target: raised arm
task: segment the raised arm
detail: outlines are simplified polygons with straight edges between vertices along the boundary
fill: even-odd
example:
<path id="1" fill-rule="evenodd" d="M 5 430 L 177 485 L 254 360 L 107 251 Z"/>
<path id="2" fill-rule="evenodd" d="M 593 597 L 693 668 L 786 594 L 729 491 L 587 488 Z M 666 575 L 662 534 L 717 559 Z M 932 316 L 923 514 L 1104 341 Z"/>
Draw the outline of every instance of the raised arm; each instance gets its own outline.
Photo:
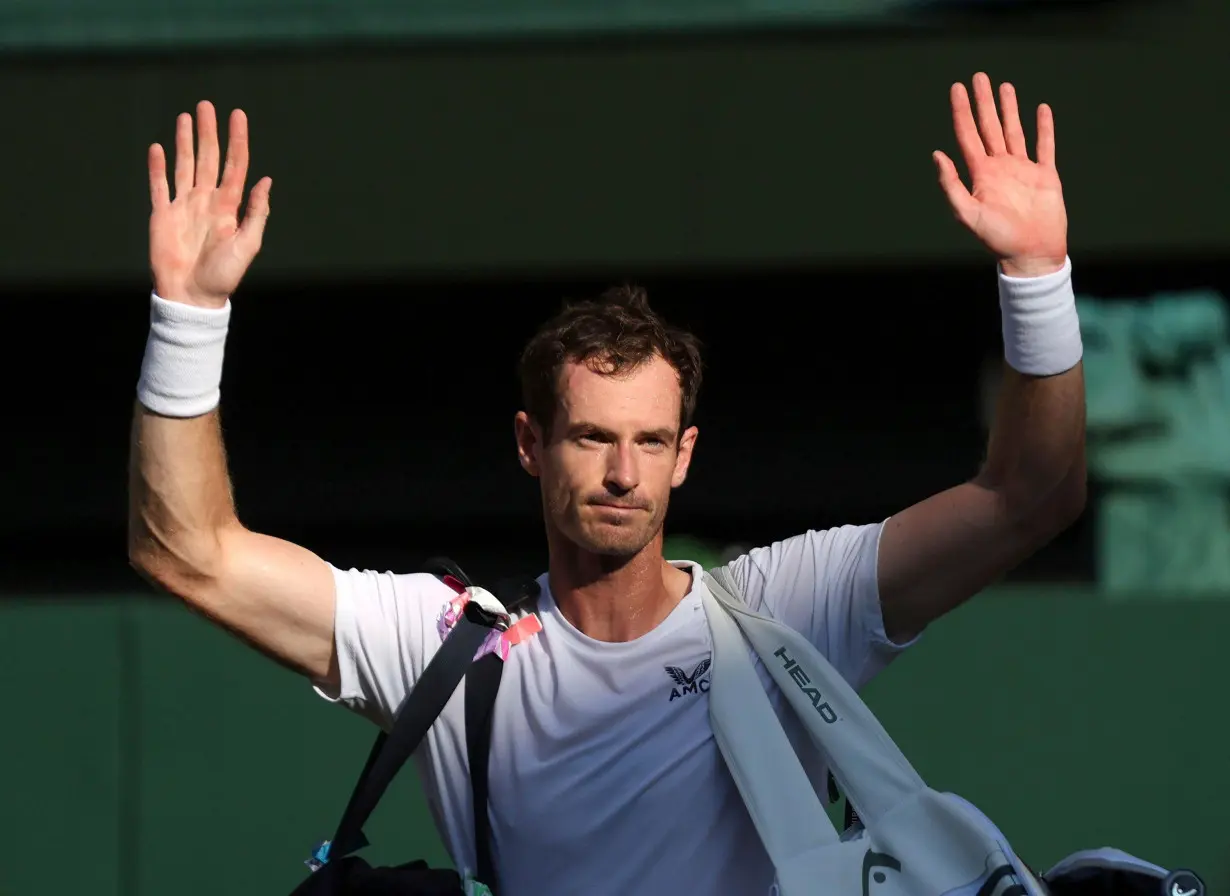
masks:
<path id="1" fill-rule="evenodd" d="M 149 580 L 276 660 L 324 684 L 337 684 L 337 665 L 334 644 L 334 578 L 326 563 L 304 548 L 245 529 L 235 513 L 217 409 L 223 352 L 232 294 L 259 249 L 269 206 L 271 180 L 264 178 L 253 187 L 242 224 L 238 218 L 248 166 L 247 121 L 241 110 L 231 114 L 226 162 L 219 182 L 219 145 L 214 108 L 204 101 L 197 108 L 197 150 L 194 155 L 192 117 L 182 113 L 177 120 L 173 200 L 167 180 L 165 153 L 160 145 L 151 146 L 148 160 L 151 192 L 150 255 L 155 295 L 151 297 L 151 321 L 131 436 L 129 484 L 129 558 L 133 566 Z"/>
<path id="2" fill-rule="evenodd" d="M 1055 159 L 1054 127 L 1050 107 L 1038 107 L 1036 161 L 1030 161 L 1012 85 L 1001 85 L 999 115 L 989 78 L 981 73 L 974 78 L 977 124 L 964 86 L 954 84 L 951 94 L 954 130 L 972 182 L 972 192 L 963 185 L 951 160 L 941 152 L 935 154 L 940 182 L 955 214 L 1000 259 L 999 281 L 1006 368 L 983 468 L 975 478 L 900 512 L 885 524 L 879 548 L 878 581 L 886 632 L 895 641 L 905 640 L 997 579 L 1070 525 L 1083 510 L 1085 498 L 1085 405 L 1080 336 L 1067 254 L 1066 215 Z"/>

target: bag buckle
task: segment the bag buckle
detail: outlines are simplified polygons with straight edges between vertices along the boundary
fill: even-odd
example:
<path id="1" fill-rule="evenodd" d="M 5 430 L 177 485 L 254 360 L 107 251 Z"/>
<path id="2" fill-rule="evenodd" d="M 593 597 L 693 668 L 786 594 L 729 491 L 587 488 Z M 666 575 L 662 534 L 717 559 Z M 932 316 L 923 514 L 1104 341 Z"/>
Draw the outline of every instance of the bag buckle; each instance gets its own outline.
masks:
<path id="1" fill-rule="evenodd" d="M 314 873 L 328 863 L 329 852 L 331 844 L 331 840 L 324 840 L 314 848 L 311 857 L 303 862 Z"/>
<path id="2" fill-rule="evenodd" d="M 471 589 L 471 598 L 467 600 L 462 611 L 463 615 L 471 622 L 501 632 L 507 631 L 510 624 L 510 616 L 506 613 L 497 613 L 483 607 L 480 602 L 472 597 L 475 589 Z"/>

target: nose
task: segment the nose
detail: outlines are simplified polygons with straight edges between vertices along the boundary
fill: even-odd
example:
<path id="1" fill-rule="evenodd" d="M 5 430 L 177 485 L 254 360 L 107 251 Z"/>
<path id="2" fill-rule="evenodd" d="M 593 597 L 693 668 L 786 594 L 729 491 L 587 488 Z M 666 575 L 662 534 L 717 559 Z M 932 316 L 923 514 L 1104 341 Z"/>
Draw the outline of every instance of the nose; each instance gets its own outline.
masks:
<path id="1" fill-rule="evenodd" d="M 604 485 L 614 494 L 623 495 L 633 490 L 639 483 L 639 473 L 635 453 L 632 446 L 620 443 L 611 446 Z"/>

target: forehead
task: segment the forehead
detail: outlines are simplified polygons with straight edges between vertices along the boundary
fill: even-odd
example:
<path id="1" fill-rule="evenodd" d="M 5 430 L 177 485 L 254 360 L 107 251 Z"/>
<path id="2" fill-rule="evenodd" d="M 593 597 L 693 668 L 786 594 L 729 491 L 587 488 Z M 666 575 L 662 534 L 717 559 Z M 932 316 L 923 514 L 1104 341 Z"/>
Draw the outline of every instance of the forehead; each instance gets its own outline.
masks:
<path id="1" fill-rule="evenodd" d="M 567 363 L 561 371 L 559 385 L 560 407 L 565 418 L 571 420 L 582 419 L 603 426 L 633 425 L 647 428 L 678 427 L 681 412 L 682 394 L 677 372 L 663 358 L 656 356 L 637 368 L 614 375 L 603 374 L 582 363 Z"/>

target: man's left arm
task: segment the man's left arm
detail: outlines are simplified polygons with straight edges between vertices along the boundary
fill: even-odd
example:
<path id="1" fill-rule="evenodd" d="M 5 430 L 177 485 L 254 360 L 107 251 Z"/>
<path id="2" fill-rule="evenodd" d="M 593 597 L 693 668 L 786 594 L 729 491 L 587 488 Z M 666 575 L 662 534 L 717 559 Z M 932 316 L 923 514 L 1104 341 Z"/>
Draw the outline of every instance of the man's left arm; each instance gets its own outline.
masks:
<path id="1" fill-rule="evenodd" d="M 1006 367 L 984 463 L 977 477 L 908 508 L 885 522 L 877 561 L 881 608 L 886 632 L 893 641 L 903 642 L 996 580 L 1070 525 L 1083 510 L 1086 490 L 1085 447 L 1085 405 L 1080 336 L 1067 252 L 1065 208 L 1054 160 L 1054 126 L 1049 106 L 1039 106 L 1036 162 L 1029 159 L 1012 85 L 1001 85 L 999 113 L 989 79 L 983 73 L 974 77 L 977 123 L 964 85 L 954 84 L 951 93 L 954 130 L 972 180 L 972 191 L 961 182 L 953 163 L 944 153 L 935 153 L 940 182 L 955 214 L 999 259 L 999 283 Z"/>

